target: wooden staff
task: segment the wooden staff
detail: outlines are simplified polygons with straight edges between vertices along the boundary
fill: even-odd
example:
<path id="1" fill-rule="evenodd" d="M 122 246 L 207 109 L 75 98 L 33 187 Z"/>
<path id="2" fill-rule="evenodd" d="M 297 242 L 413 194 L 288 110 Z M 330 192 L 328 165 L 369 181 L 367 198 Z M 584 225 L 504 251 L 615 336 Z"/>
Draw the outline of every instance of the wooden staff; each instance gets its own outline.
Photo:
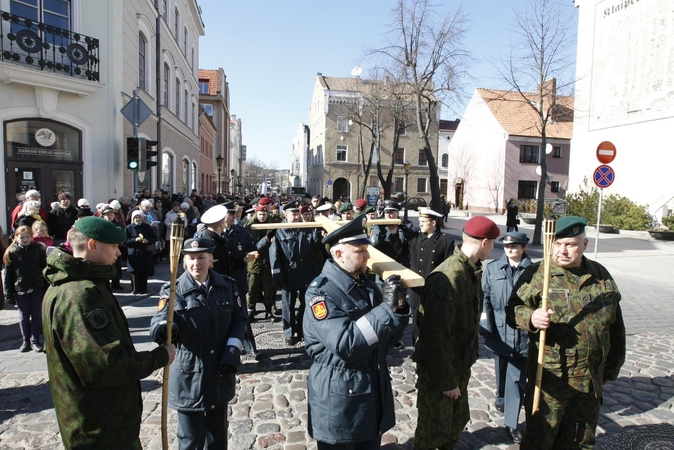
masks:
<path id="1" fill-rule="evenodd" d="M 184 237 L 185 226 L 183 220 L 184 214 L 181 213 L 178 219 L 172 222 L 170 241 L 170 293 L 168 302 L 167 335 L 166 345 L 170 345 L 172 341 L 172 332 L 177 274 L 178 270 Z M 170 364 L 167 364 L 164 368 L 163 375 L 162 398 L 162 418 L 161 426 L 162 436 L 162 446 L 163 450 L 168 450 L 167 417 L 168 391 L 169 374 Z"/>
<path id="2" fill-rule="evenodd" d="M 544 279 L 541 303 L 541 308 L 547 312 L 548 308 L 548 297 L 550 277 L 550 272 L 552 257 L 552 250 L 555 238 L 555 219 L 544 219 Z M 542 329 L 539 333 L 539 347 L 535 387 L 532 410 L 532 414 L 538 411 L 539 406 L 544 360 L 546 333 L 547 329 Z"/>

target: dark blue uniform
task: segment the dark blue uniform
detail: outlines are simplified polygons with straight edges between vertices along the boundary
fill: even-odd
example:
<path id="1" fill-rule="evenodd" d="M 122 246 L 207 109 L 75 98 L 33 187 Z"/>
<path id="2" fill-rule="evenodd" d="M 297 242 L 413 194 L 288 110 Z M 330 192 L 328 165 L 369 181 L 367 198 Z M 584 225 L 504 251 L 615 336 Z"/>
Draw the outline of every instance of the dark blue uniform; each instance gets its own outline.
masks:
<path id="1" fill-rule="evenodd" d="M 269 256 L 273 279 L 276 284 L 282 286 L 283 328 L 286 339 L 292 339 L 295 333 L 298 338 L 302 339 L 302 322 L 305 306 L 305 296 L 307 288 L 312 281 L 319 273 L 318 266 L 315 259 L 315 252 L 320 244 L 316 230 L 300 229 L 278 229 L 269 251 Z M 300 304 L 296 313 L 295 304 L 298 299 Z"/>
<path id="2" fill-rule="evenodd" d="M 379 448 L 381 435 L 395 425 L 395 417 L 392 391 L 386 358 L 389 348 L 401 338 L 408 323 L 410 316 L 397 314 L 386 304 L 382 303 L 382 294 L 377 286 L 363 275 L 356 279 L 345 272 L 331 259 L 325 263 L 322 273 L 310 285 L 306 294 L 307 307 L 303 325 L 306 351 L 314 362 L 310 370 L 308 381 L 309 434 L 320 443 L 335 444 L 370 443 L 369 448 Z"/>
<path id="3" fill-rule="evenodd" d="M 181 448 L 202 448 L 208 434 L 209 448 L 226 448 L 227 426 L 227 404 L 234 396 L 236 380 L 233 372 L 224 377 L 219 377 L 219 370 L 225 364 L 237 369 L 240 365 L 240 353 L 247 320 L 247 313 L 237 289 L 234 279 L 219 274 L 211 269 L 207 280 L 208 290 L 204 291 L 187 271 L 178 278 L 176 286 L 174 323 L 177 327 L 179 339 L 176 343 L 176 358 L 170 369 L 168 402 L 170 407 L 179 411 L 178 436 Z M 160 308 L 151 321 L 150 333 L 156 341 L 159 328 L 167 321 L 169 286 L 165 285 L 160 293 Z M 204 426 L 204 415 L 208 425 Z"/>

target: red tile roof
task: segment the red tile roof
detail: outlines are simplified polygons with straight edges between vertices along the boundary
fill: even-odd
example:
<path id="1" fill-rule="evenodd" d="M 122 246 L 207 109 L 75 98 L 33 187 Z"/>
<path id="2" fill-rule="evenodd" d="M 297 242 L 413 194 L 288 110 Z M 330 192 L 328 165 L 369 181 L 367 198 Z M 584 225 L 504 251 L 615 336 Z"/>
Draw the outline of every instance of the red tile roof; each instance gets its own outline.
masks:
<path id="1" fill-rule="evenodd" d="M 198 76 L 199 80 L 209 80 L 209 90 L 208 95 L 217 95 L 217 90 L 221 83 L 219 82 L 218 77 L 218 70 L 213 70 L 199 69 Z"/>

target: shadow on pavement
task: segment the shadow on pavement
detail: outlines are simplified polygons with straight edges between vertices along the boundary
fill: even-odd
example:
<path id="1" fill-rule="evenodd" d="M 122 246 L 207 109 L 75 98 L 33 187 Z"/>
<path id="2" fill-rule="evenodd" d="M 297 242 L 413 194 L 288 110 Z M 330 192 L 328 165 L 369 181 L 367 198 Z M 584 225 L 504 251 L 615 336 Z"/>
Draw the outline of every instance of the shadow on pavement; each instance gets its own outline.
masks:
<path id="1" fill-rule="evenodd" d="M 0 397 L 2 400 L 2 406 L 0 406 L 0 425 L 15 416 L 36 413 L 47 410 L 53 409 L 53 404 L 49 384 L 43 383 L 36 385 L 20 386 L 0 389 Z"/>

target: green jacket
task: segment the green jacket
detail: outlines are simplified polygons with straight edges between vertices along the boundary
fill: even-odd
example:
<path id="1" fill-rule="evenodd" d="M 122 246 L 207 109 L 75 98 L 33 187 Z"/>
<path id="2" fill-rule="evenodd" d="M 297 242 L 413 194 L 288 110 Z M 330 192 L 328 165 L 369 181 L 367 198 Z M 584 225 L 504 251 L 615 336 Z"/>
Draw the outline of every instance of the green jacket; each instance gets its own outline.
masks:
<path id="1" fill-rule="evenodd" d="M 45 294 L 42 307 L 43 329 L 52 397 L 63 441 L 66 448 L 91 449 L 117 449 L 131 447 L 138 441 L 142 409 L 140 380 L 168 363 L 168 353 L 162 346 L 151 351 L 138 352 L 134 347 L 123 311 L 106 285 L 107 281 L 115 277 L 116 269 L 114 265 L 96 265 L 55 248 L 47 259 L 47 266 L 43 273 L 50 285 Z"/>
<path id="2" fill-rule="evenodd" d="M 478 355 L 478 338 L 479 322 L 483 307 L 481 282 L 482 270 L 481 263 L 474 264 L 461 250 L 460 246 L 455 248 L 454 253 L 427 276 L 420 300 L 424 311 L 418 338 L 412 358 L 416 362 L 419 381 L 439 391 L 448 391 L 458 387 L 458 376 L 466 374 L 477 359 Z"/>
<path id="3" fill-rule="evenodd" d="M 550 273 L 550 286 L 548 294 L 548 307 L 554 310 L 549 328 L 546 333 L 544 367 L 545 371 L 561 379 L 568 380 L 568 385 L 581 392 L 589 393 L 591 381 L 596 396 L 601 398 L 603 380 L 616 380 L 625 359 L 626 346 L 624 324 L 619 303 L 621 295 L 612 277 L 602 265 L 583 257 L 581 265 L 577 271 L 568 270 L 553 264 Z M 536 365 L 539 345 L 539 333 L 531 324 L 531 314 L 540 307 L 544 275 L 543 265 L 539 262 L 528 267 L 521 276 L 511 295 L 506 312 L 506 319 L 509 325 L 529 332 L 529 365 Z"/>

